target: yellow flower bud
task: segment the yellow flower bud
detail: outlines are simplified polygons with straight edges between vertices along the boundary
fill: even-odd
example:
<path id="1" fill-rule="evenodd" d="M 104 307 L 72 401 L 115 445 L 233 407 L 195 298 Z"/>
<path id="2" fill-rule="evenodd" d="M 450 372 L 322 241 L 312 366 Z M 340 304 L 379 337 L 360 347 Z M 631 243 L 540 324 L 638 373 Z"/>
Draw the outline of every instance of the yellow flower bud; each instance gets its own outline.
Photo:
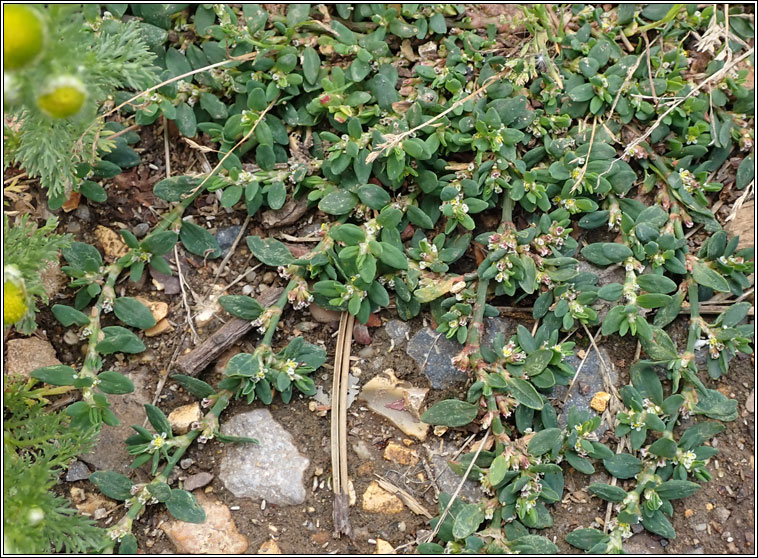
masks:
<path id="1" fill-rule="evenodd" d="M 28 308 L 24 283 L 19 271 L 13 266 L 9 266 L 4 269 L 3 302 L 3 319 L 4 325 L 12 325 L 18 322 L 26 315 Z"/>
<path id="2" fill-rule="evenodd" d="M 43 21 L 39 13 L 35 10 L 26 6 L 17 4 L 3 5 L 3 44 L 4 66 L 5 70 L 16 70 L 32 62 L 42 50 L 44 45 L 45 29 Z"/>
<path id="3" fill-rule="evenodd" d="M 78 113 L 84 105 L 87 95 L 84 85 L 79 79 L 71 76 L 62 76 L 53 79 L 46 85 L 44 90 L 41 95 L 37 98 L 37 105 L 45 113 L 54 118 L 68 118 Z"/>

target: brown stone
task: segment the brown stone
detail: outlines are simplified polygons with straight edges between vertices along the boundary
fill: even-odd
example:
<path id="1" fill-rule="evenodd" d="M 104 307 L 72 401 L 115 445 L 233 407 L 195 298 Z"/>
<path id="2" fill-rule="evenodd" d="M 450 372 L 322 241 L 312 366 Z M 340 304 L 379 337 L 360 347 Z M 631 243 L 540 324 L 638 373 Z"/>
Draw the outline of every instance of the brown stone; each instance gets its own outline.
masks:
<path id="1" fill-rule="evenodd" d="M 58 365 L 62 364 L 57 358 L 55 349 L 48 341 L 35 337 L 29 337 L 27 338 L 12 339 L 6 342 L 6 364 L 5 371 L 7 375 L 19 375 L 23 377 L 28 378 L 31 372 L 42 367 Z"/>
<path id="2" fill-rule="evenodd" d="M 155 326 L 144 331 L 145 337 L 152 337 L 168 332 L 173 331 L 173 327 L 167 319 L 164 318 L 157 322 Z"/>
<path id="3" fill-rule="evenodd" d="M 384 490 L 373 480 L 363 495 L 362 506 L 364 511 L 372 513 L 395 514 L 403 512 L 403 503 L 398 497 Z"/>
<path id="4" fill-rule="evenodd" d="M 373 473 L 373 464 L 369 461 L 367 461 L 362 463 L 356 470 L 357 475 L 362 477 L 369 476 Z"/>
<path id="5" fill-rule="evenodd" d="M 419 459 L 416 451 L 396 443 L 397 442 L 390 442 L 386 447 L 383 454 L 384 459 L 400 465 L 411 466 L 418 464 Z"/>
<path id="6" fill-rule="evenodd" d="M 173 410 L 168 416 L 168 420 L 172 427 L 174 434 L 181 435 L 186 434 L 189 430 L 192 423 L 202 420 L 202 415 L 199 404 L 196 402 L 188 405 L 181 406 Z"/>
<path id="7" fill-rule="evenodd" d="M 248 547 L 248 540 L 238 530 L 228 507 L 215 498 L 208 496 L 198 490 L 194 494 L 198 502 L 203 508 L 206 514 L 205 523 L 197 524 L 174 520 L 164 523 L 161 527 L 176 548 L 177 553 L 208 554 L 240 554 L 246 551 Z"/>
<path id="8" fill-rule="evenodd" d="M 330 540 L 330 533 L 327 531 L 320 531 L 310 536 L 314 543 L 320 546 L 324 544 Z"/>
<path id="9" fill-rule="evenodd" d="M 740 236 L 738 249 L 754 246 L 754 226 L 755 214 L 754 199 L 744 203 L 736 213 L 734 218 L 724 226 L 725 230 L 731 235 Z"/>
<path id="10" fill-rule="evenodd" d="M 148 307 L 157 323 L 167 317 L 168 311 L 168 304 L 164 302 L 160 301 L 152 301 L 140 296 L 135 298 L 144 305 Z"/>
<path id="11" fill-rule="evenodd" d="M 278 545 L 276 541 L 269 539 L 264 542 L 259 548 L 257 554 L 282 554 L 282 552 Z"/>
<path id="12" fill-rule="evenodd" d="M 382 539 L 376 538 L 376 548 L 373 554 L 396 554 L 394 547 L 391 543 Z"/>
<path id="13" fill-rule="evenodd" d="M 608 393 L 603 391 L 598 391 L 593 397 L 590 403 L 591 408 L 598 412 L 604 412 L 612 396 Z"/>
<path id="14" fill-rule="evenodd" d="M 106 256 L 109 261 L 114 261 L 128 253 L 128 248 L 119 234 L 108 228 L 101 225 L 98 225 L 95 230 L 95 238 L 102 246 Z"/>

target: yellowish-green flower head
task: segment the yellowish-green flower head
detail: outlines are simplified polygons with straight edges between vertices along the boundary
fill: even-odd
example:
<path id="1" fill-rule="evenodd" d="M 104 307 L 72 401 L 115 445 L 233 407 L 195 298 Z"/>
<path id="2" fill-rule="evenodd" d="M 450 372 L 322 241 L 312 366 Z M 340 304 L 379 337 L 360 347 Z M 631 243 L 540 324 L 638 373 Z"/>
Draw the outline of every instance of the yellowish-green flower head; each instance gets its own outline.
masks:
<path id="1" fill-rule="evenodd" d="M 23 279 L 18 269 L 14 266 L 5 266 L 4 271 L 3 300 L 3 321 L 6 326 L 15 324 L 21 320 L 26 314 L 28 310 L 27 298 Z"/>
<path id="2" fill-rule="evenodd" d="M 53 79 L 46 85 L 43 91 L 37 99 L 37 105 L 43 112 L 52 117 L 61 119 L 70 117 L 75 115 L 82 109 L 87 97 L 87 92 L 84 85 L 79 79 L 72 76 L 61 76 Z"/>
<path id="3" fill-rule="evenodd" d="M 3 7 L 3 44 L 4 70 L 11 71 L 24 67 L 34 60 L 42 50 L 44 45 L 45 31 L 44 23 L 40 15 L 36 10 L 20 4 L 8 4 Z"/>

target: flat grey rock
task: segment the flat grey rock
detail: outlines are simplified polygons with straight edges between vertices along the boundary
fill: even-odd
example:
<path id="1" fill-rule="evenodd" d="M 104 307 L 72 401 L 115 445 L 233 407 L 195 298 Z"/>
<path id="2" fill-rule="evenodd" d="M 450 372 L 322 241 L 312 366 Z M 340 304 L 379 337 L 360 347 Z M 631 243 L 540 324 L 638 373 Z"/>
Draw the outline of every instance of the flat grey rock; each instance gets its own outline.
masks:
<path id="1" fill-rule="evenodd" d="M 435 481 L 441 493 L 452 495 L 456 490 L 461 481 L 462 477 L 454 472 L 450 467 L 448 462 L 457 451 L 457 447 L 445 440 L 442 453 L 441 455 L 436 452 L 440 449 L 436 443 L 431 458 L 431 463 L 435 476 Z M 479 484 L 467 479 L 464 483 L 458 497 L 470 503 L 477 502 L 485 496 L 481 489 Z"/>
<path id="2" fill-rule="evenodd" d="M 73 482 L 88 479 L 91 473 L 89 469 L 86 464 L 81 461 L 76 460 L 69 467 L 66 472 L 65 479 L 68 482 Z"/>
<path id="3" fill-rule="evenodd" d="M 603 370 L 597 352 L 593 348 L 589 348 L 590 353 L 575 381 L 561 413 L 558 418 L 560 426 L 566 426 L 569 409 L 576 407 L 582 411 L 588 411 L 592 417 L 597 414 L 590 406 L 590 402 L 595 394 L 600 391 L 605 391 L 603 380 Z M 609 373 L 610 380 L 615 386 L 618 382 L 618 372 L 611 359 L 604 347 L 599 347 L 602 354 L 603 361 L 610 368 Z M 566 396 L 567 386 L 558 385 L 553 388 L 553 398 L 562 401 Z M 581 359 L 574 354 L 566 360 L 576 371 L 581 363 Z M 608 428 L 604 422 L 596 430 L 597 436 L 602 436 Z"/>
<path id="4" fill-rule="evenodd" d="M 191 492 L 195 489 L 204 487 L 212 481 L 214 477 L 211 473 L 207 472 L 201 472 L 190 476 L 186 478 L 183 484 L 183 489 Z"/>
<path id="5" fill-rule="evenodd" d="M 397 319 L 393 319 L 384 326 L 385 331 L 393 342 L 395 346 L 397 346 L 406 341 L 406 337 L 410 331 L 410 327 L 408 323 Z"/>
<path id="6" fill-rule="evenodd" d="M 222 256 L 225 257 L 241 230 L 240 224 L 231 226 L 219 229 L 216 236 Z"/>
<path id="7" fill-rule="evenodd" d="M 271 504 L 282 505 L 297 505 L 304 502 L 306 494 L 302 476 L 309 463 L 309 459 L 301 455 L 293 442 L 292 436 L 275 420 L 267 409 L 258 409 L 236 415 L 222 425 L 221 432 L 226 435 L 251 437 L 258 440 L 259 444 L 226 444 L 220 464 L 219 477 L 229 491 L 236 496 L 260 500 L 264 499 Z"/>
<path id="8" fill-rule="evenodd" d="M 451 339 L 447 339 L 444 335 L 427 327 L 422 329 L 414 335 L 408 343 L 406 351 L 417 363 L 422 372 L 427 376 L 433 388 L 438 389 L 444 389 L 465 383 L 468 378 L 467 374 L 454 367 L 451 359 L 462 350 L 464 346 Z M 506 339 L 515 332 L 516 325 L 514 321 L 502 318 L 485 318 L 484 346 L 491 346 L 493 338 L 499 333 L 505 333 Z"/>
<path id="9" fill-rule="evenodd" d="M 103 426 L 100 432 L 98 442 L 92 452 L 81 455 L 80 459 L 97 470 L 109 470 L 128 475 L 133 470 L 129 467 L 133 459 L 127 452 L 124 440 L 135 433 L 131 425 L 142 425 L 146 417 L 144 404 L 152 402 L 153 394 L 147 390 L 144 379 L 148 374 L 147 368 L 143 367 L 129 373 L 124 373 L 133 383 L 135 387 L 134 392 L 123 395 L 108 395 L 111 405 L 111 409 L 119 419 L 120 423 L 118 427 Z"/>

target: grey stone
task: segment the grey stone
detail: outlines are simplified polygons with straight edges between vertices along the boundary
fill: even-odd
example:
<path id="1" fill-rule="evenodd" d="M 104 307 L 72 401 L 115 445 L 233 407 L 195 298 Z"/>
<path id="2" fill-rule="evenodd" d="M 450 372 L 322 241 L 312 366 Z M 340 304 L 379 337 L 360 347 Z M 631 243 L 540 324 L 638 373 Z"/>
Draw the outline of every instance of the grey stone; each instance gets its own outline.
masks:
<path id="1" fill-rule="evenodd" d="M 80 456 L 81 460 L 98 470 L 112 470 L 126 475 L 131 472 L 130 465 L 133 459 L 127 452 L 124 440 L 135 433 L 130 425 L 142 425 L 146 417 L 144 405 L 152 402 L 153 395 L 146 385 L 147 368 L 143 367 L 132 372 L 124 374 L 131 380 L 135 387 L 134 392 L 123 395 L 112 395 L 108 397 L 111 404 L 111 409 L 119 419 L 120 423 L 117 427 L 102 427 L 97 444 L 91 452 Z"/>
<path id="2" fill-rule="evenodd" d="M 640 523 L 636 523 L 631 525 L 631 529 L 634 534 L 638 534 L 644 531 L 644 526 Z"/>
<path id="3" fill-rule="evenodd" d="M 75 220 L 71 220 L 66 226 L 66 232 L 70 233 L 75 234 L 79 233 L 81 230 L 81 225 L 79 221 Z"/>
<path id="4" fill-rule="evenodd" d="M 185 470 L 190 468 L 195 462 L 192 458 L 185 458 L 181 460 L 179 464 L 181 468 Z"/>
<path id="5" fill-rule="evenodd" d="M 393 319 L 384 326 L 387 334 L 394 343 L 395 346 L 399 346 L 402 342 L 406 341 L 406 337 L 410 331 L 410 327 L 409 324 L 401 320 Z"/>
<path id="6" fill-rule="evenodd" d="M 705 523 L 701 523 L 696 525 L 695 524 L 694 529 L 695 531 L 702 532 L 706 531 L 707 527 L 707 524 Z"/>
<path id="7" fill-rule="evenodd" d="M 716 518 L 720 523 L 724 524 L 729 518 L 731 514 L 730 510 L 722 506 L 718 506 L 714 511 L 714 514 Z"/>
<path id="8" fill-rule="evenodd" d="M 181 292 L 181 288 L 178 276 L 176 274 L 172 275 L 167 275 L 159 272 L 152 268 L 150 268 L 150 273 L 153 279 L 164 286 L 164 294 L 171 295 L 177 294 Z"/>
<path id="9" fill-rule="evenodd" d="M 258 409 L 236 415 L 222 425 L 221 432 L 226 435 L 250 437 L 257 439 L 259 444 L 229 444 L 224 447 L 224 453 L 220 463 L 219 477 L 229 491 L 237 497 L 244 497 L 254 499 L 264 499 L 270 503 L 278 505 L 298 505 L 304 501 L 306 494 L 302 476 L 309 463 L 309 459 L 301 455 L 294 445 L 292 436 L 275 420 L 267 409 Z"/>
<path id="10" fill-rule="evenodd" d="M 435 476 L 435 481 L 441 492 L 452 495 L 457 489 L 462 477 L 454 472 L 450 467 L 448 462 L 458 449 L 455 446 L 447 441 L 445 441 L 441 453 L 437 453 L 440 445 L 436 444 L 429 448 L 432 450 L 431 459 L 431 463 Z M 467 479 L 464 483 L 458 497 L 471 503 L 480 501 L 484 495 L 478 484 L 471 480 Z"/>
<path id="11" fill-rule="evenodd" d="M 745 405 L 746 410 L 750 413 L 754 413 L 755 411 L 755 391 L 756 390 L 752 389 L 746 400 Z"/>
<path id="12" fill-rule="evenodd" d="M 654 539 L 647 532 L 634 535 L 631 538 L 624 542 L 624 549 L 627 554 L 636 555 L 655 554 L 659 554 L 663 553 L 663 549 L 659 542 Z"/>
<path id="13" fill-rule="evenodd" d="M 147 223 L 139 223 L 132 228 L 133 233 L 137 238 L 141 238 L 145 236 L 150 229 L 150 225 Z"/>
<path id="14" fill-rule="evenodd" d="M 573 406 L 581 411 L 589 411 L 591 415 L 597 414 L 590 406 L 590 402 L 595 394 L 600 391 L 605 391 L 603 380 L 604 369 L 594 348 L 588 348 L 589 353 L 573 384 L 565 405 L 559 417 L 559 424 L 564 427 L 567 423 L 568 413 Z M 615 386 L 618 382 L 618 372 L 605 348 L 600 346 L 603 362 L 610 368 L 608 372 L 610 381 Z M 553 389 L 553 398 L 560 401 L 565 400 L 568 386 L 557 385 Z M 565 361 L 577 371 L 582 361 L 574 354 Z M 608 428 L 604 421 L 595 431 L 598 436 L 602 436 Z"/>
<path id="15" fill-rule="evenodd" d="M 704 554 L 704 547 L 698 547 L 696 548 L 689 553 L 693 554 Z"/>
<path id="16" fill-rule="evenodd" d="M 227 254 L 240 232 L 242 228 L 240 225 L 232 225 L 234 226 L 225 227 L 218 230 L 216 236 L 223 258 Z"/>
<path id="17" fill-rule="evenodd" d="M 416 333 L 409 342 L 406 351 L 417 363 L 429 380 L 432 387 L 436 389 L 443 389 L 465 383 L 468 377 L 467 373 L 458 370 L 452 363 L 452 359 L 462 350 L 463 346 L 454 340 L 446 338 L 444 334 L 439 333 L 427 327 Z M 495 336 L 499 333 L 505 333 L 506 339 L 515 332 L 515 323 L 511 320 L 500 318 L 485 318 L 485 332 L 483 338 L 483 345 L 490 347 Z"/>
<path id="18" fill-rule="evenodd" d="M 211 473 L 205 472 L 201 472 L 190 476 L 184 481 L 183 485 L 183 489 L 191 492 L 196 489 L 204 487 L 212 481 L 214 477 Z"/>
<path id="19" fill-rule="evenodd" d="M 91 217 L 91 213 L 88 206 L 85 204 L 83 204 L 78 206 L 74 213 L 75 216 L 82 221 L 90 221 Z"/>
<path id="20" fill-rule="evenodd" d="M 86 464 L 81 461 L 77 460 L 71 464 L 66 472 L 65 479 L 68 482 L 73 482 L 88 479 L 91 473 L 89 469 Z"/>

